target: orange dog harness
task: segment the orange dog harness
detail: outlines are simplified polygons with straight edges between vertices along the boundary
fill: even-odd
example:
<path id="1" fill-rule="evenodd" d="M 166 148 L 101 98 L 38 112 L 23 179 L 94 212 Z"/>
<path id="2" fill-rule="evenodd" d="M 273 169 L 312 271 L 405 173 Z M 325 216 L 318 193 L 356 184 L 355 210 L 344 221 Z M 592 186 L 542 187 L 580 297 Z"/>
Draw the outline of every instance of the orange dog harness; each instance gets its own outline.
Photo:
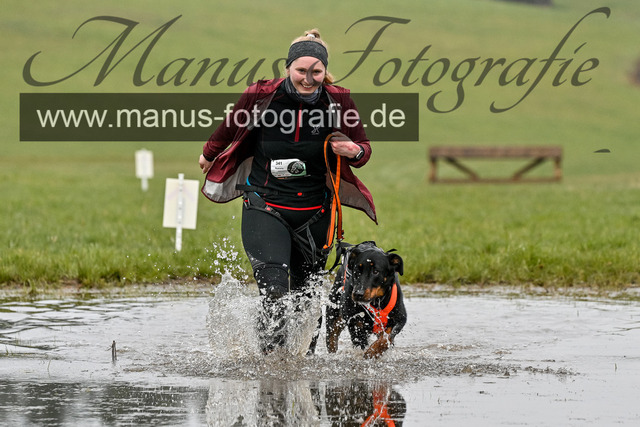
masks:
<path id="1" fill-rule="evenodd" d="M 374 321 L 374 325 L 373 332 L 377 334 L 385 330 L 388 322 L 388 318 L 389 314 L 393 309 L 397 301 L 397 286 L 395 282 L 392 287 L 391 296 L 390 301 L 384 309 L 377 309 L 371 306 L 370 304 L 366 306 L 367 310 L 373 315 Z"/>

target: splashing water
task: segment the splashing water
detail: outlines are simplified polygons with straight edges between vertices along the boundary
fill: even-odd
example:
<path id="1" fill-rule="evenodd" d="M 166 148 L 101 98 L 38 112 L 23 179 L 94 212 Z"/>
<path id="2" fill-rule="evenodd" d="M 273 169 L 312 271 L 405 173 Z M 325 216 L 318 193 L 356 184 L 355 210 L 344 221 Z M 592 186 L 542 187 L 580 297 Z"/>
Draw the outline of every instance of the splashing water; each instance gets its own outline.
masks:
<path id="1" fill-rule="evenodd" d="M 213 296 L 209 303 L 209 309 L 207 317 L 207 328 L 211 349 L 211 353 L 218 370 L 229 371 L 236 369 L 237 365 L 243 363 L 250 366 L 257 363 L 265 363 L 258 328 L 259 317 L 263 310 L 263 302 L 256 287 L 246 283 L 248 276 L 238 261 L 238 252 L 228 238 L 223 238 L 221 242 L 214 242 L 210 251 L 214 255 L 213 264 L 217 273 L 222 276 L 220 284 L 216 286 Z M 286 339 L 283 345 L 273 351 L 273 359 L 290 359 L 305 356 L 313 337 L 318 331 L 318 320 L 322 315 L 322 306 L 326 283 L 321 277 L 313 278 L 314 282 L 312 295 L 303 297 L 291 294 L 281 298 L 278 302 L 284 322 L 271 326 L 281 328 L 286 332 Z"/>
<path id="2" fill-rule="evenodd" d="M 221 242 L 212 242 L 212 249 L 207 249 L 206 252 L 214 255 L 211 267 L 216 274 L 224 275 L 228 274 L 229 276 L 248 278 L 248 276 L 238 261 L 239 253 L 229 239 L 225 237 Z"/>
<path id="3" fill-rule="evenodd" d="M 255 357 L 260 354 L 255 328 L 255 317 L 260 308 L 259 300 L 249 287 L 227 273 L 222 276 L 221 283 L 216 287 L 214 295 L 209 304 L 209 310 L 207 318 L 207 328 L 213 357 L 220 360 L 229 359 L 238 359 Z"/>
<path id="4" fill-rule="evenodd" d="M 258 325 L 259 316 L 263 309 L 262 298 L 255 287 L 246 284 L 226 273 L 214 291 L 214 295 L 210 301 L 207 319 L 207 330 L 217 373 L 236 372 L 241 366 L 247 376 L 254 376 L 256 367 L 267 369 L 275 368 L 275 366 L 265 366 L 270 360 L 275 365 L 281 364 L 282 360 L 298 361 L 306 356 L 311 340 L 318 331 L 318 321 L 321 316 L 325 293 L 323 285 L 317 286 L 312 295 L 303 297 L 291 294 L 283 297 L 278 301 L 281 306 L 284 319 L 278 326 L 285 330 L 286 338 L 283 344 L 266 355 L 263 351 Z"/>
<path id="5" fill-rule="evenodd" d="M 318 320 L 322 313 L 322 308 L 328 299 L 327 288 L 328 278 L 323 278 L 317 286 L 314 297 L 301 301 L 293 296 L 283 297 L 287 321 L 285 325 L 287 332 L 285 344 L 267 354 L 263 352 L 257 326 L 262 304 L 257 288 L 225 274 L 209 303 L 207 326 L 211 350 L 208 365 L 210 375 L 238 380 L 259 379 L 271 379 L 297 381 L 313 379 L 377 379 L 401 378 L 408 379 L 422 377 L 427 371 L 437 375 L 457 373 L 468 365 L 468 361 L 437 360 L 429 348 L 392 348 L 379 360 L 365 360 L 361 349 L 352 347 L 347 333 L 342 335 L 340 350 L 335 354 L 328 354 L 323 342 L 325 331 L 321 329 L 316 354 L 308 356 L 309 343 L 318 331 Z M 502 366 L 483 366 L 476 364 L 475 369 L 479 372 L 503 372 L 510 367 Z"/>
<path id="6" fill-rule="evenodd" d="M 449 357 L 442 359 L 433 356 L 434 347 L 403 345 L 404 341 L 410 341 L 407 332 L 401 337 L 400 346 L 395 346 L 388 350 L 380 360 L 364 360 L 362 350 L 352 346 L 347 333 L 342 333 L 340 349 L 336 354 L 328 354 L 324 343 L 325 329 L 318 330 L 318 322 L 328 298 L 331 281 L 329 276 L 321 276 L 314 279 L 313 295 L 305 298 L 294 295 L 287 295 L 279 300 L 286 321 L 273 327 L 286 329 L 286 339 L 284 343 L 266 354 L 263 350 L 263 340 L 273 335 L 260 333 L 259 321 L 263 308 L 263 302 L 255 284 L 248 284 L 246 274 L 238 264 L 238 254 L 228 240 L 224 239 L 220 244 L 214 244 L 216 265 L 220 265 L 222 278 L 214 290 L 207 313 L 207 330 L 210 348 L 205 361 L 199 365 L 211 375 L 232 380 L 269 379 L 296 381 L 312 379 L 372 379 L 413 379 L 429 374 L 438 375 L 455 375 L 468 371 L 480 374 L 499 373 L 516 369 L 510 365 L 473 363 L 464 357 L 459 360 Z M 319 331 L 320 335 L 315 355 L 307 356 L 310 342 Z"/>

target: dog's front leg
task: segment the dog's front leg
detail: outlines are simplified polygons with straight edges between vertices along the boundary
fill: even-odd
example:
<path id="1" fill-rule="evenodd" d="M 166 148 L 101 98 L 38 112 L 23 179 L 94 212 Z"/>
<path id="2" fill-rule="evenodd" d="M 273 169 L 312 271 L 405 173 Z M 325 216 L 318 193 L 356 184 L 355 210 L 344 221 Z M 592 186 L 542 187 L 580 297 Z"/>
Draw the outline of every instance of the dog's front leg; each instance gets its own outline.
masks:
<path id="1" fill-rule="evenodd" d="M 327 321 L 327 330 L 326 343 L 327 349 L 329 353 L 333 353 L 337 352 L 338 348 L 338 343 L 339 337 L 341 333 L 345 326 L 345 323 L 342 318 L 338 316 L 331 319 Z"/>
<path id="2" fill-rule="evenodd" d="M 377 334 L 377 339 L 369 347 L 364 354 L 365 359 L 377 358 L 381 356 L 390 346 L 392 343 L 392 339 L 391 334 L 392 330 L 391 326 L 384 331 Z"/>

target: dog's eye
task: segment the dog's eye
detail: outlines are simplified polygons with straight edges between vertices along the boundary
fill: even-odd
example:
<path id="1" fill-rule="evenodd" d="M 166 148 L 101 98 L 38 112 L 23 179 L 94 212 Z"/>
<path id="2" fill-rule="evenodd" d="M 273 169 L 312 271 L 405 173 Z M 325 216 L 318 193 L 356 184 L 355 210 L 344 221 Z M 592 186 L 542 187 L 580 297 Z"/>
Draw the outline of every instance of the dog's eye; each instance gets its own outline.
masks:
<path id="1" fill-rule="evenodd" d="M 373 270 L 373 274 L 376 275 L 380 274 L 379 273 L 379 272 L 378 270 L 374 268 Z"/>

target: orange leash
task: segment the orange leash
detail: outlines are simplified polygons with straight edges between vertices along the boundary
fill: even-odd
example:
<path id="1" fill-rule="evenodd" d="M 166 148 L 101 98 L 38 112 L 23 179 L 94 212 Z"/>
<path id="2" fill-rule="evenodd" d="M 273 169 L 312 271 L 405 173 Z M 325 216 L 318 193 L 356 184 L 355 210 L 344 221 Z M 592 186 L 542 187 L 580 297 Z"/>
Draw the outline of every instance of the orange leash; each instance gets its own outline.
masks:
<path id="1" fill-rule="evenodd" d="M 342 213 L 341 204 L 339 196 L 341 165 L 341 156 L 337 154 L 337 162 L 335 178 L 330 168 L 328 150 L 327 150 L 330 140 L 333 136 L 333 134 L 329 134 L 324 142 L 324 150 L 325 162 L 333 188 L 333 198 L 331 206 L 331 220 L 327 238 L 327 242 L 324 246 L 324 250 L 333 247 L 334 230 L 337 229 L 337 240 L 341 241 L 343 237 L 342 220 Z"/>

